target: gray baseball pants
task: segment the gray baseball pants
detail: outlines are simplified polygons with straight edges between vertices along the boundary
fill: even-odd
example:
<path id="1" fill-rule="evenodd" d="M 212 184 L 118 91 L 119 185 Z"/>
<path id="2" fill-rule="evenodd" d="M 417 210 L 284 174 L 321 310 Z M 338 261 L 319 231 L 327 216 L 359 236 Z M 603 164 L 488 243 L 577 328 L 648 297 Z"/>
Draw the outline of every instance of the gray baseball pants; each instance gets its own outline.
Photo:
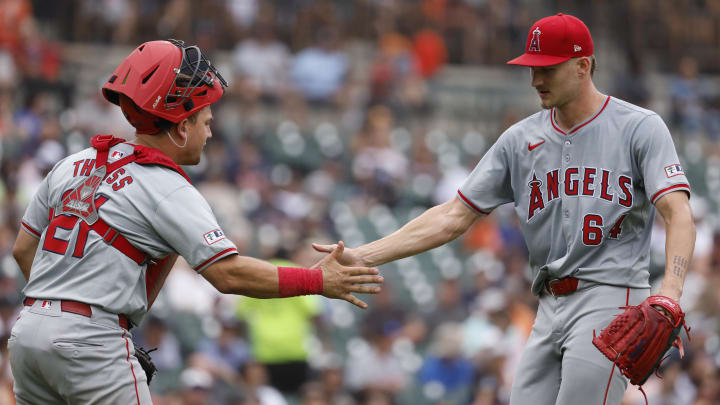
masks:
<path id="1" fill-rule="evenodd" d="M 577 291 L 567 295 L 555 297 L 546 292 L 540 296 L 537 317 L 514 378 L 510 401 L 510 405 L 602 405 L 613 365 L 592 343 L 594 330 L 598 334 L 623 310 L 617 308 L 628 304 L 637 305 L 650 295 L 649 289 L 636 289 L 588 283 L 581 280 Z M 620 405 L 628 380 L 615 369 L 607 396 L 606 405 Z"/>
<path id="2" fill-rule="evenodd" d="M 135 404 L 142 405 L 152 405 L 151 398 L 145 374 L 134 355 L 134 347 L 130 332 L 118 326 L 118 315 L 106 312 L 96 307 L 92 307 L 92 317 L 61 311 L 60 300 L 38 300 L 31 306 L 25 306 L 12 330 L 8 345 L 11 368 L 15 379 L 14 392 L 18 405 L 86 404 L 99 405 Z"/>

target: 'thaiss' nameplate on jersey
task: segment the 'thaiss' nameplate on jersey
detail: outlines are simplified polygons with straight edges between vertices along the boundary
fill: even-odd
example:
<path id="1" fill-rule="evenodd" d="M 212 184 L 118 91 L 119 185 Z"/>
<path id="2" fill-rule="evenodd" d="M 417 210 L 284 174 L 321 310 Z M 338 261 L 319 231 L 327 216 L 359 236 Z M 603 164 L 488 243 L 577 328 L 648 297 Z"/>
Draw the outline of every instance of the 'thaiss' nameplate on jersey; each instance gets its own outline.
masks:
<path id="1" fill-rule="evenodd" d="M 106 166 L 101 166 L 93 171 L 90 175 L 82 184 L 67 195 L 58 205 L 55 210 L 56 215 L 64 214 L 77 216 L 89 225 L 95 224 L 99 216 L 96 207 L 94 203 L 96 191 L 106 174 Z"/>

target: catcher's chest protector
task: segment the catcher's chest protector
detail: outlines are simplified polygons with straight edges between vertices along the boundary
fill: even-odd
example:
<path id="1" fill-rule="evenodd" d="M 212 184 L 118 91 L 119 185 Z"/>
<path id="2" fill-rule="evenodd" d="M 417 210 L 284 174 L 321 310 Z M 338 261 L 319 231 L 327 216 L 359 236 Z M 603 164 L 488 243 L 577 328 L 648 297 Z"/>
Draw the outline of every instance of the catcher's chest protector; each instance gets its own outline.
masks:
<path id="1" fill-rule="evenodd" d="M 136 160 L 137 153 L 131 154 L 109 164 L 107 162 L 109 148 L 124 141 L 109 135 L 97 135 L 91 139 L 91 144 L 97 151 L 94 168 L 92 172 L 82 184 L 73 190 L 66 192 L 60 202 L 51 211 L 50 217 L 62 215 L 76 216 L 85 223 L 81 224 L 100 235 L 104 241 L 114 247 L 140 265 L 145 263 L 149 259 L 148 255 L 131 245 L 124 236 L 107 224 L 98 214 L 99 207 L 105 202 L 106 198 L 96 198 L 96 192 L 101 183 L 111 173 L 125 165 Z"/>

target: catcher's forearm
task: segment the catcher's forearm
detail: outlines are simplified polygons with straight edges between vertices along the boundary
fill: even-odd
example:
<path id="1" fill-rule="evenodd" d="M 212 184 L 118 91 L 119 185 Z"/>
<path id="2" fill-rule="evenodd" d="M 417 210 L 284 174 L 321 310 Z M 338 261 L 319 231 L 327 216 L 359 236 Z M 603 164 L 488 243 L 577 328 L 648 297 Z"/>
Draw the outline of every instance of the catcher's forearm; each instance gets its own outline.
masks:
<path id="1" fill-rule="evenodd" d="M 357 248 L 355 254 L 362 259 L 365 265 L 373 267 L 389 262 L 424 252 L 449 242 L 455 239 L 466 231 L 478 217 L 456 197 L 447 202 L 431 208 L 390 235 Z"/>
<path id="2" fill-rule="evenodd" d="M 267 262 L 246 256 L 232 255 L 217 261 L 211 265 L 201 273 L 219 292 L 226 294 L 244 295 L 255 298 L 279 298 L 278 277 L 277 267 Z"/>
<path id="3" fill-rule="evenodd" d="M 658 201 L 658 207 L 666 223 L 666 265 L 664 278 L 660 289 L 659 294 L 667 296 L 677 301 L 681 296 L 685 279 L 693 253 L 695 240 L 695 229 L 691 211 L 685 193 L 671 193 L 666 197 L 675 197 L 661 207 Z"/>
<path id="4" fill-rule="evenodd" d="M 239 255 L 234 255 L 222 259 L 209 266 L 202 274 L 220 293 L 240 295 L 256 298 L 280 298 L 311 294 L 321 294 L 323 290 L 323 272 L 319 269 L 311 269 L 284 267 L 278 267 L 266 261 Z"/>

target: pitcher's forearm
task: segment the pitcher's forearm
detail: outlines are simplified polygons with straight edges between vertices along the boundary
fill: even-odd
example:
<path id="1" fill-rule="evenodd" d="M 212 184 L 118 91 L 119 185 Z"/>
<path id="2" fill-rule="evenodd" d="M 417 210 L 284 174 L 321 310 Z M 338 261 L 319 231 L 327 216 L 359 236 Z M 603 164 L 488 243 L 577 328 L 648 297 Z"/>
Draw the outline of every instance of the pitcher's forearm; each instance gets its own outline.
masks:
<path id="1" fill-rule="evenodd" d="M 355 254 L 360 257 L 365 265 L 375 267 L 388 262 L 415 255 L 447 243 L 455 239 L 466 231 L 478 217 L 456 199 L 431 208 L 390 235 L 355 249 Z"/>
<path id="2" fill-rule="evenodd" d="M 664 278 L 659 293 L 678 301 L 683 291 L 684 283 L 693 253 L 696 234 L 692 214 L 687 196 L 684 192 L 672 192 L 660 198 L 656 205 L 666 224 L 666 264 Z"/>
<path id="3" fill-rule="evenodd" d="M 682 293 L 685 279 L 688 271 L 694 248 L 695 236 L 695 229 L 692 221 L 685 221 L 671 220 L 667 225 L 666 254 L 666 265 L 664 277 L 661 288 L 661 290 L 675 300 L 679 299 Z"/>

